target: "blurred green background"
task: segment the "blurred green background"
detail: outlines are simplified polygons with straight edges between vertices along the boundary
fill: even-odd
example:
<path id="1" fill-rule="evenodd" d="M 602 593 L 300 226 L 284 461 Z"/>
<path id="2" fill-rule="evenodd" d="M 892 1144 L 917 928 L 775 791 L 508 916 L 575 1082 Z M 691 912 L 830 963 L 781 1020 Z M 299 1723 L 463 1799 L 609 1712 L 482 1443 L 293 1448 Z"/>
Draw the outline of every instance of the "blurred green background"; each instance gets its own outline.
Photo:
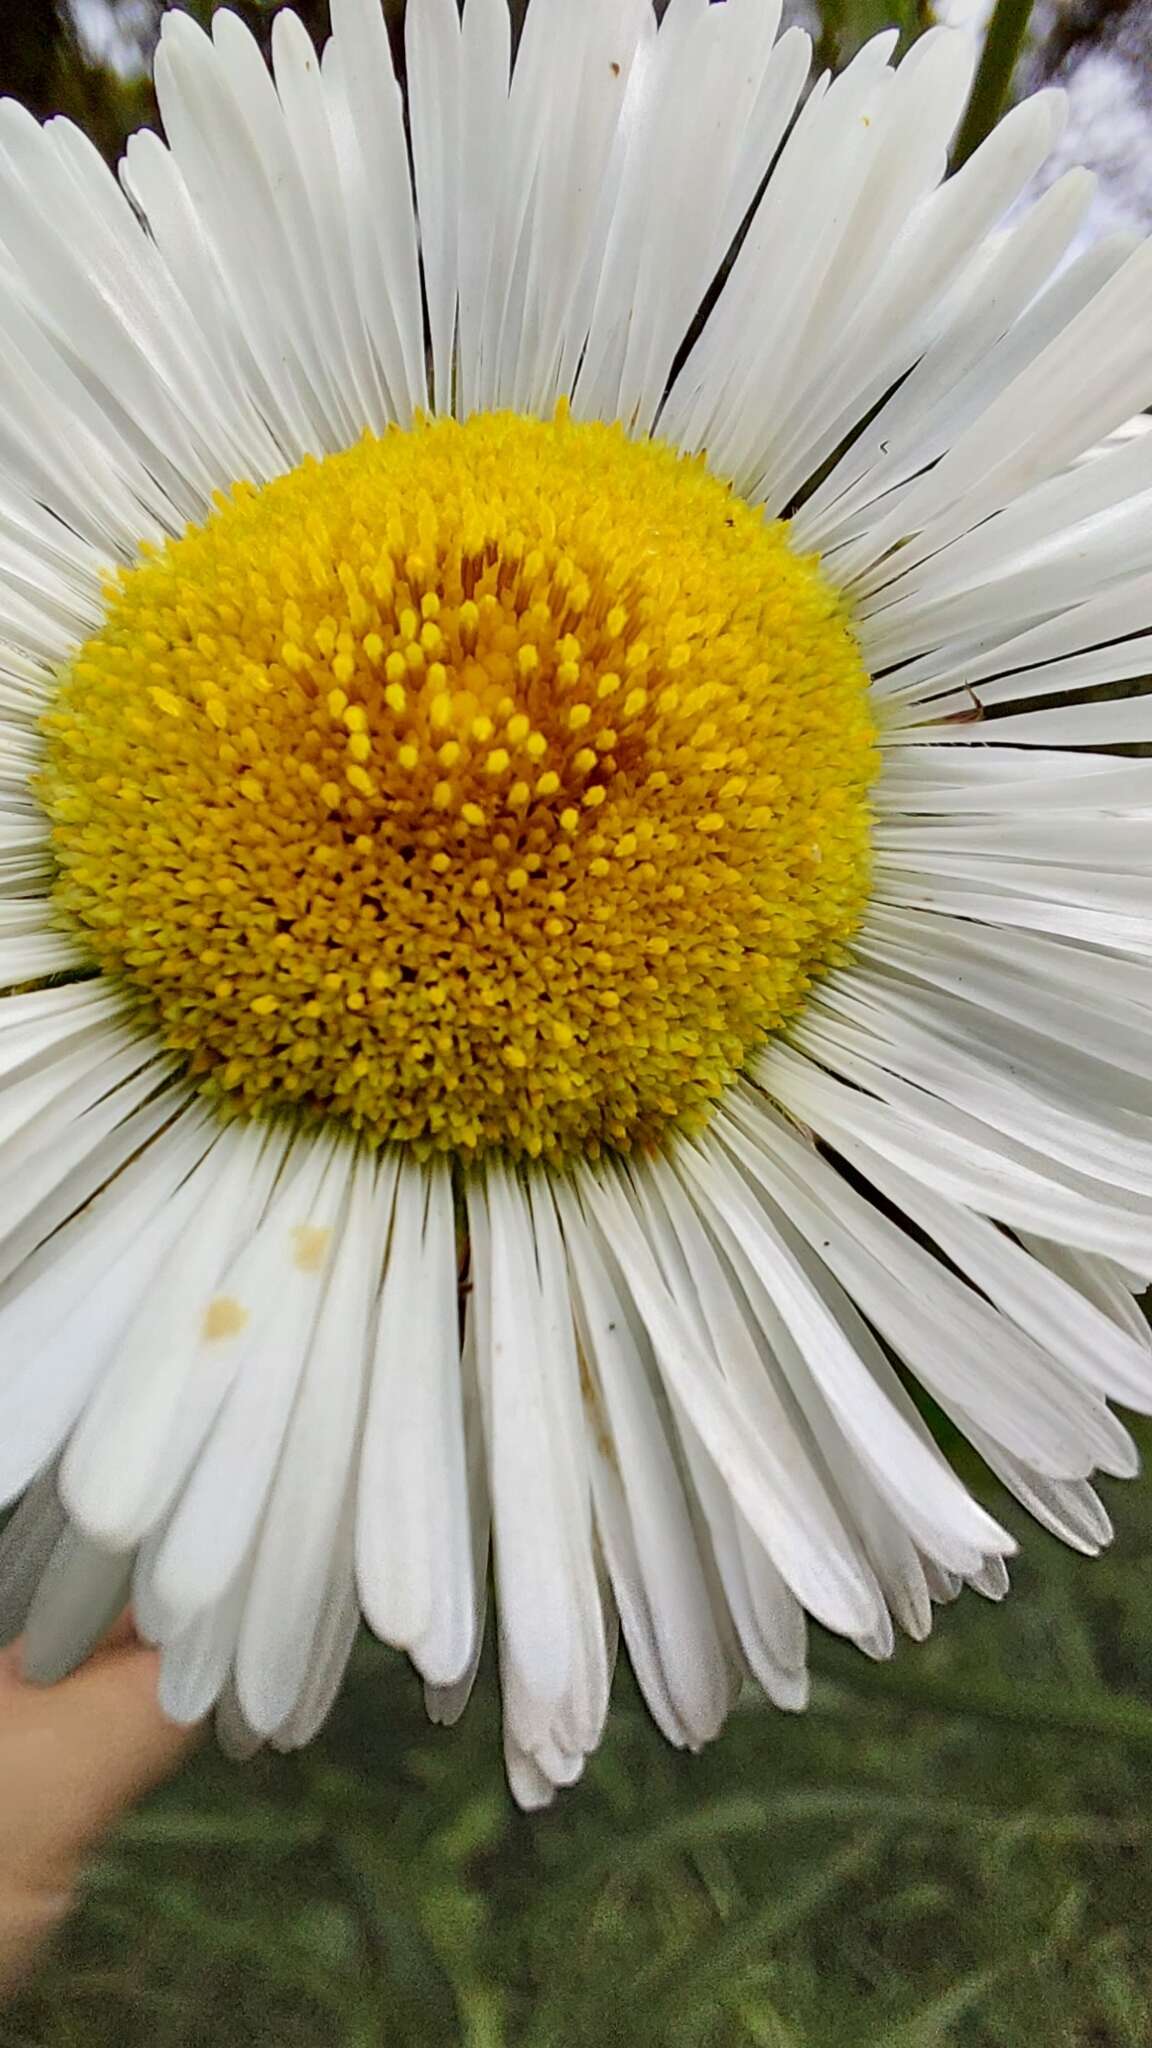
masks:
<path id="1" fill-rule="evenodd" d="M 1152 2033 L 1152 1489 L 1111 1487 L 1117 1547 L 1092 1564 L 1063 1552 L 1011 1508 L 970 1462 L 971 1481 L 1025 1542 L 1012 1601 L 999 1610 L 970 1595 L 940 1615 L 933 1639 L 878 1667 L 814 1629 L 812 1709 L 793 1719 L 749 1696 L 717 1745 L 698 1759 L 672 1753 L 652 1727 L 623 1668 L 608 1737 L 582 1783 L 542 1816 L 518 1815 L 504 1788 L 492 1671 L 457 1730 L 429 1729 L 409 1668 L 365 1639 L 333 1721 L 308 1753 L 234 1767 L 206 1747 L 176 1783 L 125 1824 L 90 1874 L 82 1909 L 34 1986 L 0 2015 L 0 2048 L 448 2048 L 937 2048 L 1150 2048 Z M 158 10 L 151 0 L 124 0 L 109 66 L 52 0 L 0 0 L 0 86 L 39 113 L 70 112 L 114 159 L 127 129 L 154 116 L 147 80 L 127 59 L 148 49 Z M 818 27 L 826 60 L 838 62 L 891 13 L 879 0 L 829 0 Z M 237 10 L 264 36 L 274 7 L 236 0 Z M 326 28 L 327 0 L 295 0 L 316 34 Z M 907 0 L 899 23 L 910 38 L 928 17 Z M 187 0 L 187 10 L 205 19 L 212 0 Z"/>

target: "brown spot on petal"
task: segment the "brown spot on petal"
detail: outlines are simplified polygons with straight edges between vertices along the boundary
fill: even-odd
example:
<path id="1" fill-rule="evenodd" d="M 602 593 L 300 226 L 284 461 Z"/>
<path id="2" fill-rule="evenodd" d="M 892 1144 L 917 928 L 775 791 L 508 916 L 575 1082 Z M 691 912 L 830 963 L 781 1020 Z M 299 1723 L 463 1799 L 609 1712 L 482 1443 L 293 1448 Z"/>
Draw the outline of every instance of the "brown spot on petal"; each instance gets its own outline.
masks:
<path id="1" fill-rule="evenodd" d="M 323 1267 L 331 1236 L 330 1228 L 304 1225 L 293 1228 L 292 1232 L 294 1264 L 303 1272 L 318 1273 Z"/>
<path id="2" fill-rule="evenodd" d="M 202 1324 L 202 1337 L 207 1340 L 217 1340 L 238 1334 L 245 1326 L 249 1319 L 248 1312 L 239 1301 L 229 1296 L 222 1296 L 214 1299 L 205 1311 Z"/>
<path id="3" fill-rule="evenodd" d="M 608 1464 L 618 1471 L 616 1450 L 598 1385 L 594 1377 L 582 1344 L 577 1344 L 580 1389 L 583 1403 L 593 1431 L 598 1448 Z"/>

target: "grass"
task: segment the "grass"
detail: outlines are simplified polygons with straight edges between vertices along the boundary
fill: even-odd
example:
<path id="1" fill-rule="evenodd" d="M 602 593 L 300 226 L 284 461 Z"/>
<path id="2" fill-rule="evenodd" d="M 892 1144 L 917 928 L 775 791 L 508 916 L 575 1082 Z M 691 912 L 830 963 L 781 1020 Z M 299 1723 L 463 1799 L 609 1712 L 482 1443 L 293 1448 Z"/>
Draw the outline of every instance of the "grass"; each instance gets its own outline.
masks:
<path id="1" fill-rule="evenodd" d="M 941 1617 L 933 1639 L 880 1667 L 818 1634 L 811 1712 L 787 1718 L 749 1697 L 718 1744 L 698 1759 L 674 1754 L 656 1734 L 622 1670 L 608 1739 L 580 1785 L 543 1816 L 518 1815 L 503 1788 L 492 1676 L 455 1732 L 429 1729 L 408 1668 L 365 1640 L 340 1705 L 322 1739 L 303 1756 L 231 1766 L 207 1748 L 178 1782 L 125 1824 L 91 1874 L 83 1909 L 32 1990 L 0 2016 L 0 2048 L 438 2048 L 916 2048 L 1145 2048 L 1152 2037 L 1152 1962 L 1145 1925 L 1152 1870 L 1152 1492 L 1113 1487 L 1118 1547 L 1095 1564 L 1071 1557 L 1015 1517 L 1027 1545 L 1013 1601 L 997 1610 L 969 1595 Z"/>

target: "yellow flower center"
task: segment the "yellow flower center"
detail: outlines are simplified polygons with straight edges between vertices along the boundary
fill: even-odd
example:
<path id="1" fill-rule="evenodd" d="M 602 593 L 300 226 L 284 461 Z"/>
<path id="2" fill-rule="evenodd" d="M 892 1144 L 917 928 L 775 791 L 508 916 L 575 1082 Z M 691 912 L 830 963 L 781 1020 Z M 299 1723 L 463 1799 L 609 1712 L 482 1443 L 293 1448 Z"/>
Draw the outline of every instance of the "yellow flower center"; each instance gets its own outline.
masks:
<path id="1" fill-rule="evenodd" d="M 161 1036 L 209 1086 L 252 1112 L 288 1104 L 339 1117 L 368 1136 L 474 1155 L 487 1149 L 559 1159 L 658 1141 L 669 1127 L 698 1125 L 758 1044 L 788 1018 L 858 925 L 869 883 L 869 790 L 876 762 L 863 667 L 840 604 L 812 562 L 694 459 L 561 414 L 549 423 L 497 413 L 394 430 L 258 488 L 239 483 L 203 526 L 144 556 L 109 589 L 107 621 L 76 655 L 49 716 L 41 796 L 54 828 L 57 909 L 99 965 L 119 978 Z"/>

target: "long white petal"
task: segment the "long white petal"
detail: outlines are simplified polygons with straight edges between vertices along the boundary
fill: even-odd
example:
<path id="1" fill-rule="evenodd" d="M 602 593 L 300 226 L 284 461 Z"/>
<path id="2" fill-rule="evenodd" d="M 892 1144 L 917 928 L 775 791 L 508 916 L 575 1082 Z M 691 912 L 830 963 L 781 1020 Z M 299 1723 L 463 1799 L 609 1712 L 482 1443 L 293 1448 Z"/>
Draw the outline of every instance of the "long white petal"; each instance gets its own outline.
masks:
<path id="1" fill-rule="evenodd" d="M 654 1362 L 646 1361 L 603 1253 L 573 1194 L 561 1189 L 561 1210 L 585 1372 L 591 1470 L 597 1523 L 628 1648 L 650 1708 L 669 1739 L 696 1747 L 716 1733 L 731 1700 L 729 1674 L 686 1494 L 652 1384 Z"/>
<path id="2" fill-rule="evenodd" d="M 347 1175 L 339 1142 L 302 1141 L 295 1149 L 258 1229 L 221 1275 L 221 1293 L 240 1313 L 226 1318 L 234 1334 L 222 1401 L 185 1489 L 168 1524 L 152 1570 L 152 1597 L 167 1638 L 220 1596 L 243 1565 L 258 1531 L 279 1459 L 323 1298 L 344 1202 Z"/>
<path id="3" fill-rule="evenodd" d="M 358 1489 L 357 1572 L 366 1619 L 382 1638 L 407 1649 L 428 1682 L 445 1687 L 457 1682 L 473 1660 L 478 1625 L 461 1371 L 456 1226 L 450 1171 L 443 1166 L 427 1169 L 399 1163 L 388 1251 L 376 1325 Z"/>
<path id="4" fill-rule="evenodd" d="M 272 1735 L 291 1717 L 308 1686 L 310 1653 L 323 1620 L 332 1560 L 354 1486 L 362 1424 L 372 1305 L 379 1283 L 379 1250 L 392 1200 L 391 1172 L 386 1170 L 382 1189 L 371 1155 L 360 1154 L 336 1169 L 348 1185 L 335 1225 L 322 1296 L 255 1548 L 236 1657 L 236 1690 L 243 1712 L 256 1733 Z"/>

